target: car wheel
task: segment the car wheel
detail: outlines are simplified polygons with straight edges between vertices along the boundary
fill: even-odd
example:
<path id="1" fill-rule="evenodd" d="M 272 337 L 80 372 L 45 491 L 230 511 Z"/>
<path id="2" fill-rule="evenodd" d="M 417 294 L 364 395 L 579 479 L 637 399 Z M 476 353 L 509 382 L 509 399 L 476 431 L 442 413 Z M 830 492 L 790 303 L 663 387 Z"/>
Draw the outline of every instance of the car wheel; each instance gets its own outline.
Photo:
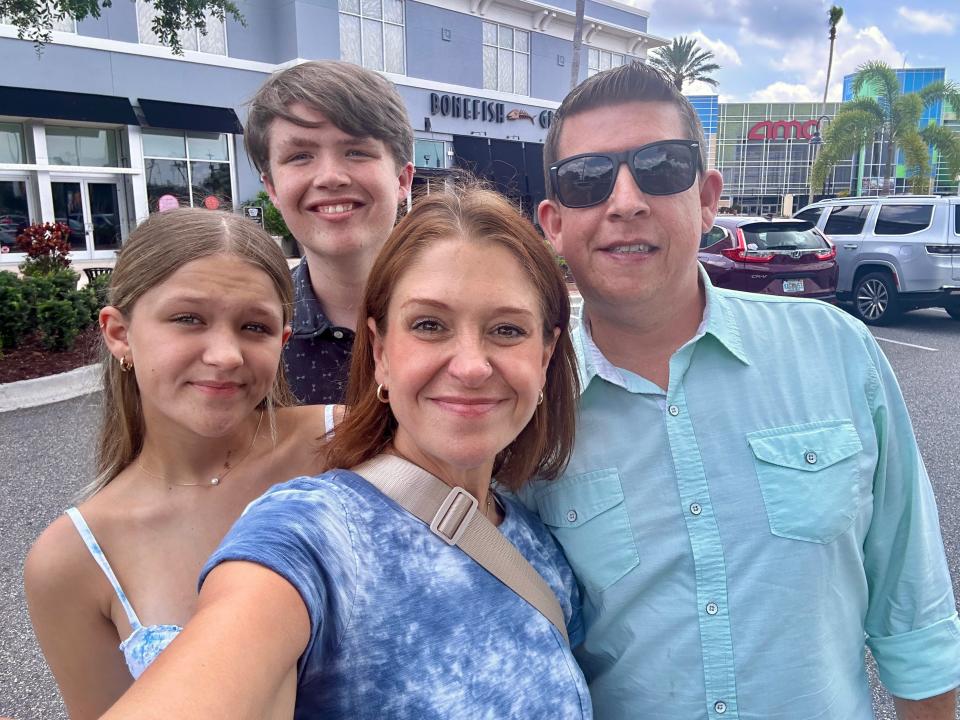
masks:
<path id="1" fill-rule="evenodd" d="M 872 272 L 864 275 L 859 278 L 854 288 L 853 298 L 854 304 L 854 315 L 868 325 L 885 325 L 895 320 L 900 314 L 900 304 L 898 298 L 898 293 L 891 276 L 887 273 L 879 272 Z"/>
<path id="2" fill-rule="evenodd" d="M 952 319 L 960 321 L 960 303 L 957 303 L 946 306 L 945 309 Z"/>

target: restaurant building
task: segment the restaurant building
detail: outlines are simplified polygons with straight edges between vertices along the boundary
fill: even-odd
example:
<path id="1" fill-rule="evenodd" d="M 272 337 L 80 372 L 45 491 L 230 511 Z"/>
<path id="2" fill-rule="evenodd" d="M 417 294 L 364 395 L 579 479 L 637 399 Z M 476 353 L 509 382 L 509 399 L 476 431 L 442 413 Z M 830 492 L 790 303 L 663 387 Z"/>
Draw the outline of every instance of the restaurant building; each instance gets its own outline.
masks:
<path id="1" fill-rule="evenodd" d="M 542 146 L 553 112 L 569 88 L 575 0 L 294 0 L 287 2 L 248 0 L 238 3 L 247 25 L 210 18 L 208 33 L 182 32 L 183 57 L 160 45 L 151 28 L 155 10 L 149 0 L 136 0 L 105 7 L 100 18 L 58 24 L 51 43 L 39 51 L 0 18 L 0 49 L 5 71 L 0 94 L 0 265 L 20 262 L 13 238 L 29 222 L 62 221 L 70 226 L 74 261 L 108 261 L 136 224 L 162 208 L 184 206 L 236 209 L 253 199 L 262 186 L 242 147 L 244 104 L 271 73 L 309 59 L 344 59 L 377 70 L 398 86 L 415 130 L 416 185 L 438 182 L 455 167 L 467 167 L 488 178 L 529 213 L 543 196 Z M 667 41 L 648 33 L 648 13 L 613 0 L 587 0 L 581 77 L 639 58 Z"/>

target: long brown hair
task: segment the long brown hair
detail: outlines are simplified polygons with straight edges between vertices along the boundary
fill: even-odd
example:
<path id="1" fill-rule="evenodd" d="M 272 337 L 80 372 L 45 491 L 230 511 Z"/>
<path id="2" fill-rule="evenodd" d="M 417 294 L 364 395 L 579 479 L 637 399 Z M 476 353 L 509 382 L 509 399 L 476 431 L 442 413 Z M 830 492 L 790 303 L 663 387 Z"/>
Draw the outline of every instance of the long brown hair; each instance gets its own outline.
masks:
<path id="1" fill-rule="evenodd" d="M 543 403 L 537 407 L 530 422 L 507 448 L 497 455 L 493 473 L 502 484 L 515 489 L 534 476 L 552 480 L 565 468 L 573 445 L 578 385 L 575 356 L 568 330 L 570 307 L 565 282 L 552 252 L 530 224 L 503 197 L 494 192 L 474 186 L 433 193 L 415 202 L 412 211 L 397 225 L 378 256 L 369 276 L 358 320 L 347 391 L 347 414 L 324 451 L 326 467 L 353 467 L 382 452 L 393 439 L 397 425 L 388 405 L 377 401 L 373 344 L 366 320 L 372 317 L 382 337 L 387 330 L 386 320 L 392 293 L 401 277 L 430 243 L 454 237 L 504 247 L 515 257 L 536 292 L 542 310 L 544 342 L 551 342 L 556 328 L 560 333 L 547 369 Z"/>
<path id="2" fill-rule="evenodd" d="M 253 223 L 239 215 L 196 208 L 184 208 L 154 214 L 136 228 L 119 253 L 109 287 L 109 303 L 128 318 L 142 294 L 161 284 L 183 265 L 197 259 L 218 254 L 234 255 L 269 275 L 282 304 L 284 325 L 290 324 L 292 314 L 293 290 L 288 266 L 282 252 L 274 241 Z M 135 459 L 141 451 L 145 432 L 140 395 L 135 372 L 122 372 L 117 361 L 101 340 L 101 359 L 103 392 L 101 423 L 96 455 L 96 477 L 84 491 L 87 496 L 104 487 Z M 272 388 L 261 403 L 271 428 L 275 428 L 274 408 L 294 403 L 280 363 Z"/>

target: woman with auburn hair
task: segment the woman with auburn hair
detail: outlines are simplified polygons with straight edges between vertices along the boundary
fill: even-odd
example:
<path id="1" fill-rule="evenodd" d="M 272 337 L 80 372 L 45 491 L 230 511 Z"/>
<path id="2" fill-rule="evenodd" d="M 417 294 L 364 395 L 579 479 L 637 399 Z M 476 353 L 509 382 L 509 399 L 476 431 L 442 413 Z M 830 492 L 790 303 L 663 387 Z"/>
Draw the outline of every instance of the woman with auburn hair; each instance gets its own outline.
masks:
<path id="1" fill-rule="evenodd" d="M 277 481 L 318 469 L 318 450 L 333 406 L 293 407 L 280 364 L 281 350 L 290 332 L 292 286 L 285 257 L 270 237 L 240 215 L 184 208 L 153 215 L 139 226 L 122 249 L 111 277 L 108 306 L 101 311 L 103 390 L 96 477 L 86 490 L 84 501 L 50 524 L 29 553 L 24 570 L 27 599 L 36 634 L 73 720 L 100 717 L 186 625 L 196 607 L 196 579 L 202 566 L 246 505 Z"/>
<path id="2" fill-rule="evenodd" d="M 472 189 L 423 197 L 394 230 L 374 264 L 365 293 L 349 382 L 347 415 L 325 450 L 328 472 L 278 485 L 250 506 L 203 569 L 199 610 L 178 640 L 105 717 L 110 718 L 258 718 L 280 716 L 296 692 L 296 718 L 591 718 L 587 687 L 569 649 L 581 641 L 579 600 L 571 570 L 543 525 L 516 500 L 491 489 L 491 478 L 516 489 L 534 474 L 550 479 L 564 467 L 572 445 L 577 391 L 574 354 L 568 334 L 569 304 L 564 280 L 547 245 L 501 196 L 485 190 Z M 514 576 L 493 573 L 503 565 L 487 556 L 494 546 L 515 557 Z M 417 503 L 439 488 L 440 510 L 423 513 Z"/>

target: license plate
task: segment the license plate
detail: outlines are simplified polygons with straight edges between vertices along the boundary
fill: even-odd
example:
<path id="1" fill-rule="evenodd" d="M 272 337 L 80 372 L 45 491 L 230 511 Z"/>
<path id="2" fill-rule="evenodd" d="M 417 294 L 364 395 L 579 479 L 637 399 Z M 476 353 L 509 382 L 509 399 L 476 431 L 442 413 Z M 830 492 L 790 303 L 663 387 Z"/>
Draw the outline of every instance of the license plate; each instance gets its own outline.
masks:
<path id="1" fill-rule="evenodd" d="M 799 293 L 804 291 L 804 282 L 803 278 L 798 280 L 783 280 L 783 293 Z"/>

